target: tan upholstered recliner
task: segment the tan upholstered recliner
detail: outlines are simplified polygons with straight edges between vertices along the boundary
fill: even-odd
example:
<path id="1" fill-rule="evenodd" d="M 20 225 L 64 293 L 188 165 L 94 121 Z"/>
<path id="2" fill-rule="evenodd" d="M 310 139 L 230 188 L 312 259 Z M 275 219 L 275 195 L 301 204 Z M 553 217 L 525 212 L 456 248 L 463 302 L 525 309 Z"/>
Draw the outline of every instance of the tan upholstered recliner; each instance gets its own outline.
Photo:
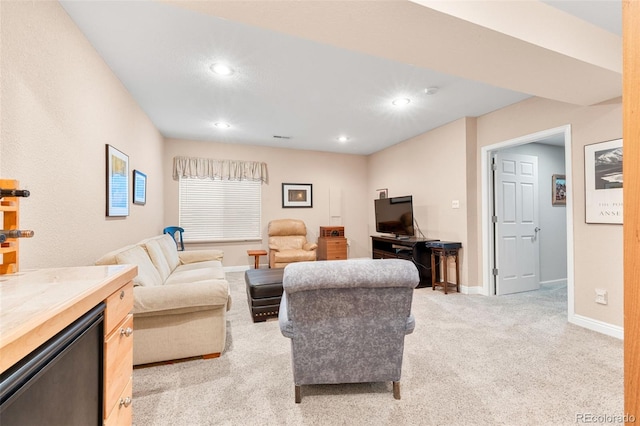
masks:
<path id="1" fill-rule="evenodd" d="M 269 264 L 270 268 L 283 268 L 289 263 L 305 261 L 315 261 L 317 244 L 307 242 L 306 235 L 307 233 L 304 221 L 293 219 L 280 219 L 271 221 L 268 226 L 269 244 Z"/>

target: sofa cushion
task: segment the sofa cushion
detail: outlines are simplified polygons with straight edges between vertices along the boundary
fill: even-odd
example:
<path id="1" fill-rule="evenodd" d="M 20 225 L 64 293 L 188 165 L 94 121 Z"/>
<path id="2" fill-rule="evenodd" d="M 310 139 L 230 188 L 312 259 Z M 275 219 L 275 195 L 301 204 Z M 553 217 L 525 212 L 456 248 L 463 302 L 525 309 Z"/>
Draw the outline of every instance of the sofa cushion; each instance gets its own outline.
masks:
<path id="1" fill-rule="evenodd" d="M 269 248 L 277 250 L 285 250 L 302 249 L 307 242 L 307 241 L 305 236 L 273 236 L 269 238 Z"/>
<path id="2" fill-rule="evenodd" d="M 175 269 L 165 282 L 166 285 L 186 283 L 214 279 L 224 279 L 225 277 L 221 264 L 217 261 L 201 262 L 203 263 L 209 263 L 210 267 L 205 267 L 205 265 L 199 268 L 192 267 L 184 268 L 192 265 L 182 265 Z M 219 267 L 213 266 L 216 262 L 221 265 Z"/>
<path id="3" fill-rule="evenodd" d="M 140 246 L 136 246 L 116 254 L 115 259 L 117 264 L 133 264 L 138 266 L 138 274 L 134 279 L 134 286 L 147 286 L 149 287 L 162 285 L 162 280 L 158 271 L 155 267 L 145 249 Z"/>
<path id="4" fill-rule="evenodd" d="M 137 316 L 144 315 L 171 314 L 202 310 L 202 309 L 223 308 L 230 302 L 229 287 L 227 280 L 205 280 L 205 281 L 185 283 L 174 285 L 163 285 L 158 288 L 138 287 L 134 289 L 134 306 L 133 313 Z"/>
<path id="5" fill-rule="evenodd" d="M 178 255 L 176 243 L 174 239 L 169 234 L 165 234 L 159 237 L 153 239 L 158 242 L 166 258 L 169 267 L 172 272 L 180 263 Z"/>
<path id="6" fill-rule="evenodd" d="M 145 247 L 150 258 L 160 275 L 162 282 L 165 282 L 171 273 L 171 268 L 170 268 L 166 257 L 159 243 L 156 239 L 151 239 L 144 243 Z"/>
<path id="7" fill-rule="evenodd" d="M 99 258 L 95 263 L 95 265 L 117 265 L 116 255 L 120 253 L 129 249 L 136 246 L 134 245 L 129 245 L 124 247 L 119 248 L 108 253 Z"/>
<path id="8" fill-rule="evenodd" d="M 224 253 L 222 250 L 210 249 L 202 249 L 200 250 L 186 251 L 182 251 L 178 253 L 179 260 L 182 265 L 194 263 L 198 263 L 213 260 L 222 261 Z"/>
<path id="9" fill-rule="evenodd" d="M 187 271 L 199 269 L 210 269 L 212 274 L 212 278 L 225 278 L 224 269 L 221 262 L 217 260 L 209 260 L 200 262 L 181 265 L 177 267 L 175 271 Z"/>
<path id="10" fill-rule="evenodd" d="M 316 251 L 307 251 L 300 249 L 298 250 L 288 250 L 278 251 L 274 253 L 274 261 L 277 263 L 287 263 L 309 261 L 316 261 Z"/>

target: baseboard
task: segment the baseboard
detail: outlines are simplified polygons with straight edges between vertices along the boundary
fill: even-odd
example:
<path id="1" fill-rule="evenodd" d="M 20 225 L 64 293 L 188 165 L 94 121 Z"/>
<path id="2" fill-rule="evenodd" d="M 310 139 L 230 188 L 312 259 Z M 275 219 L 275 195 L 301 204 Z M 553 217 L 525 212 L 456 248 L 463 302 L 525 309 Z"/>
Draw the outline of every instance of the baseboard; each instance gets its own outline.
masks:
<path id="1" fill-rule="evenodd" d="M 483 290 L 482 286 L 468 286 L 460 285 L 460 292 L 464 294 L 471 295 L 483 294 Z"/>
<path id="2" fill-rule="evenodd" d="M 613 337 L 623 340 L 624 336 L 624 331 L 623 327 L 614 325 L 600 321 L 580 315 L 574 314 L 570 316 L 568 321 L 573 324 Z"/>

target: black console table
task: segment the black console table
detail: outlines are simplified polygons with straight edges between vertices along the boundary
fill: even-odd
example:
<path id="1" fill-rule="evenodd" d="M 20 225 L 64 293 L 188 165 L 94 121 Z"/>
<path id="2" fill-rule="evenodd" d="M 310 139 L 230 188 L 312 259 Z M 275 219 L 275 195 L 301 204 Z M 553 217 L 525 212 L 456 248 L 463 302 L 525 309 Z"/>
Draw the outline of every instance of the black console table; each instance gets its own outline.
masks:
<path id="1" fill-rule="evenodd" d="M 427 247 L 425 243 L 429 241 L 436 241 L 438 240 L 412 237 L 408 239 L 400 239 L 392 237 L 376 236 L 371 236 L 372 242 L 372 258 L 377 259 L 381 259 L 396 258 L 410 260 L 415 264 L 419 271 L 420 281 L 418 287 L 429 287 L 432 285 L 431 264 L 431 249 Z M 436 270 L 436 278 L 439 279 L 439 272 Z"/>

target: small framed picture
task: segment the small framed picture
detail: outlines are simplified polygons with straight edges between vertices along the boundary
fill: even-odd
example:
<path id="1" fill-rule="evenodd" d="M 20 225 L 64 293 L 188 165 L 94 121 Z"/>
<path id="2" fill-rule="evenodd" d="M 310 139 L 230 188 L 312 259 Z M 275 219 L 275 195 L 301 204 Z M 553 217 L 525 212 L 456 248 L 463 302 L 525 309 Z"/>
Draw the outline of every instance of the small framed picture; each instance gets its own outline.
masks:
<path id="1" fill-rule="evenodd" d="M 128 156 L 107 143 L 106 148 L 106 216 L 111 217 L 128 216 L 129 212 L 129 161 Z"/>
<path id="2" fill-rule="evenodd" d="M 282 183 L 282 208 L 312 208 L 312 184 Z"/>
<path id="3" fill-rule="evenodd" d="M 566 175 L 554 174 L 552 177 L 552 205 L 566 205 Z"/>
<path id="4" fill-rule="evenodd" d="M 147 175 L 143 173 L 138 170 L 134 170 L 133 175 L 133 203 L 135 204 L 142 205 L 146 204 L 146 193 Z"/>

